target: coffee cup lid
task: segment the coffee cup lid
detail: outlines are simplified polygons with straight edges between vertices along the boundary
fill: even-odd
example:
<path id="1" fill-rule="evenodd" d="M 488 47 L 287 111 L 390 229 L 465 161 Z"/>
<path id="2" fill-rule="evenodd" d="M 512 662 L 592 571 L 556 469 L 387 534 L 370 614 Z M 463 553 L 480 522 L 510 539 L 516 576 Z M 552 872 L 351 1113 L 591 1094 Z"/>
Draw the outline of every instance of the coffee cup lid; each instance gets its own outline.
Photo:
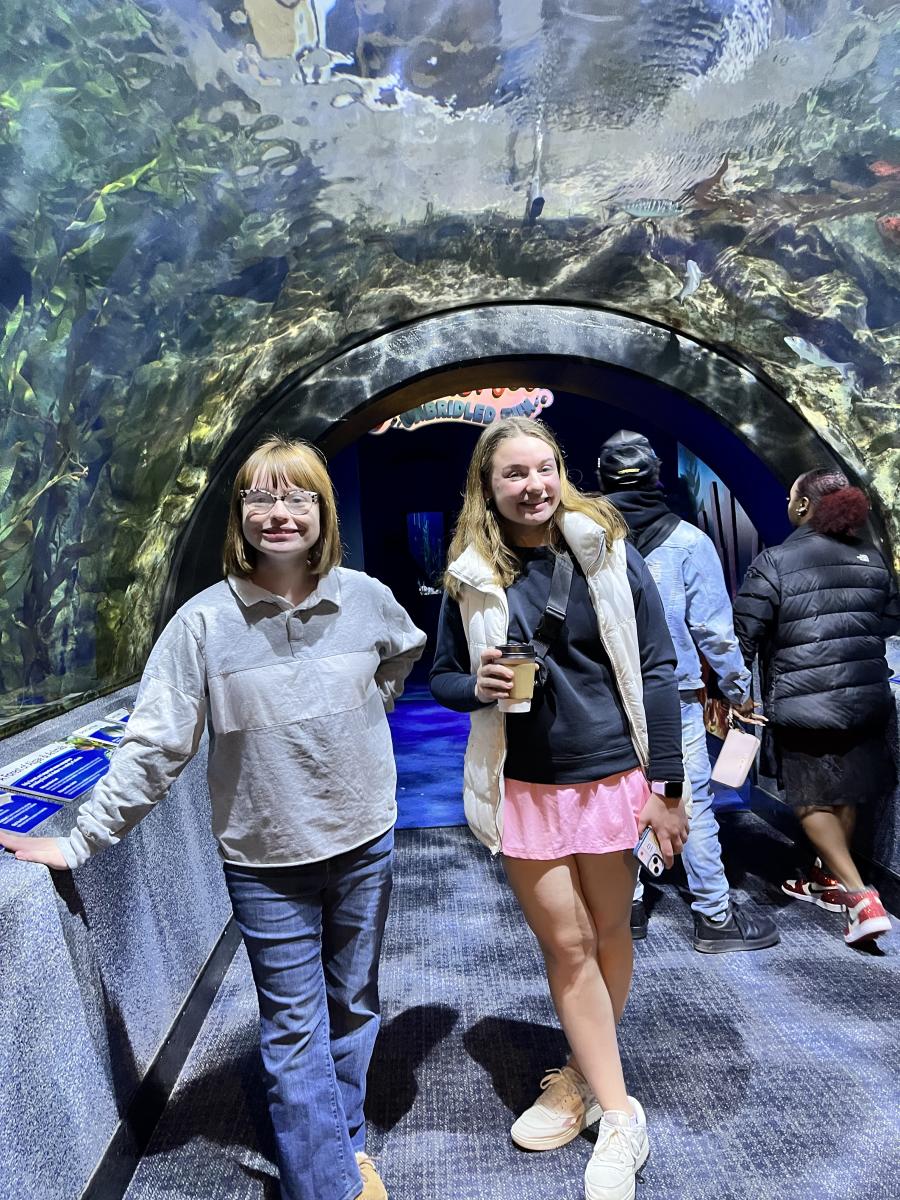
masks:
<path id="1" fill-rule="evenodd" d="M 536 655 L 535 647 L 530 643 L 509 642 L 496 647 L 501 653 L 502 657 L 506 659 L 535 659 Z"/>

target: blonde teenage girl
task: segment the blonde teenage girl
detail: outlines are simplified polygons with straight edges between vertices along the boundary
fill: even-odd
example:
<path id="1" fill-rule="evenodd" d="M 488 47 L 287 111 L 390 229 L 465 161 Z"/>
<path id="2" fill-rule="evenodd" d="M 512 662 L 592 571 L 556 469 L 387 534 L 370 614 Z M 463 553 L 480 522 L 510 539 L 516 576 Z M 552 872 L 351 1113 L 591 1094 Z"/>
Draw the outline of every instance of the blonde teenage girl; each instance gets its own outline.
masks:
<path id="1" fill-rule="evenodd" d="M 643 1107 L 627 1093 L 615 1035 L 632 979 L 632 947 L 629 923 L 636 864 L 632 851 L 642 829 L 652 825 L 668 865 L 687 837 L 678 695 L 674 675 L 675 656 L 659 596 L 642 559 L 624 540 L 625 525 L 610 504 L 582 496 L 567 479 L 561 452 L 551 432 L 539 422 L 512 417 L 487 429 L 478 442 L 469 468 L 464 503 L 451 548 L 430 688 L 438 702 L 471 715 L 471 728 L 464 768 L 466 818 L 479 841 L 502 855 L 507 877 L 544 956 L 551 995 L 572 1052 L 568 1063 L 545 1077 L 542 1096 L 511 1127 L 515 1143 L 534 1150 L 552 1149 L 573 1140 L 585 1125 L 600 1120 L 596 1147 L 584 1175 L 586 1200 L 629 1200 L 649 1150 Z M 531 641 L 547 607 L 557 556 L 568 556 L 574 566 L 563 619 L 546 649 L 545 677 L 528 712 L 502 713 L 496 703 L 511 691 L 513 672 L 498 664 L 501 643 Z"/>

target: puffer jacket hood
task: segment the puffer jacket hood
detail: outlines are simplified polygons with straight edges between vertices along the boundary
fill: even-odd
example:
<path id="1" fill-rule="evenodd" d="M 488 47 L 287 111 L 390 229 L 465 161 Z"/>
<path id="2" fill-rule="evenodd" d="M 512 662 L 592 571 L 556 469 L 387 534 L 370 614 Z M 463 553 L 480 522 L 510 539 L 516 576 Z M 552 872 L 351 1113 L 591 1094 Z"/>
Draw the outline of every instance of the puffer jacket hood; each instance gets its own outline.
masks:
<path id="1" fill-rule="evenodd" d="M 780 546 L 768 549 L 755 559 L 735 600 L 734 626 L 747 663 L 760 653 L 765 713 L 775 725 L 811 729 L 856 729 L 882 718 L 892 703 L 884 638 L 900 629 L 900 602 L 891 572 L 880 552 L 869 544 L 835 538 L 803 525 Z"/>

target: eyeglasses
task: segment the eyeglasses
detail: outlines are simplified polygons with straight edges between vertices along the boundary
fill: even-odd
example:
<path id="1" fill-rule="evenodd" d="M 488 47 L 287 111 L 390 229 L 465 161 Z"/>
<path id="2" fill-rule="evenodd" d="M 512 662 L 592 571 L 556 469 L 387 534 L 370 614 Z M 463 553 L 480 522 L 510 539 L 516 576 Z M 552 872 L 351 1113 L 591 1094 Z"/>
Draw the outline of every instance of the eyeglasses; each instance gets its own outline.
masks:
<path id="1" fill-rule="evenodd" d="M 278 501 L 282 501 L 289 514 L 293 516 L 305 516 L 319 500 L 318 493 L 305 490 L 294 490 L 284 493 L 273 493 L 263 489 L 241 489 L 240 494 L 246 511 L 251 514 L 261 515 L 269 512 Z"/>

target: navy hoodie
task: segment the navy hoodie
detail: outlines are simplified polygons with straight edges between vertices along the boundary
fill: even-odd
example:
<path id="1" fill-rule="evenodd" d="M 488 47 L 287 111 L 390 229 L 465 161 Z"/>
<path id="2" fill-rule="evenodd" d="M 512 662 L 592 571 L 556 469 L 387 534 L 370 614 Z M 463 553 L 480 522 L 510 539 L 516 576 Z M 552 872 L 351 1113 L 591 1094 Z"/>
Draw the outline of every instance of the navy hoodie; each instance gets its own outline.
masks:
<path id="1" fill-rule="evenodd" d="M 547 653 L 548 681 L 537 693 L 529 712 L 506 715 L 507 753 L 503 774 L 523 782 L 553 784 L 592 782 L 639 766 L 610 660 L 602 644 L 585 576 L 576 562 L 564 626 Z M 641 556 L 630 545 L 626 547 L 628 577 L 634 598 L 648 729 L 651 780 L 683 780 L 680 709 L 674 674 L 676 658 L 658 591 Z M 445 593 L 440 616 L 435 657 L 430 676 L 431 693 L 443 706 L 466 713 L 485 706 L 474 696 L 474 674 L 470 667 L 466 634 L 458 604 Z M 554 551 L 547 547 L 517 550 L 523 571 L 507 591 L 510 614 L 508 639 L 529 642 L 547 604 L 552 578 Z"/>

